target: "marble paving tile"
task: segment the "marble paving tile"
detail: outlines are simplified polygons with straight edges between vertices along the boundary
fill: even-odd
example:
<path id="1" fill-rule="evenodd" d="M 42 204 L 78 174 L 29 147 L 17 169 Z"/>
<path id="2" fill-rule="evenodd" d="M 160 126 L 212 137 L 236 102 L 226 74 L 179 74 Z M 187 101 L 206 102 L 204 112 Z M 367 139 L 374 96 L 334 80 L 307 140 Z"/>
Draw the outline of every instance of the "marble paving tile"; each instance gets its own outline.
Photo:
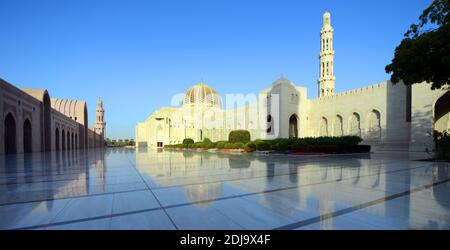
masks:
<path id="1" fill-rule="evenodd" d="M 153 195 L 150 190 L 145 190 L 143 191 L 135 191 L 131 192 L 117 193 L 113 195 L 113 206 L 112 213 L 114 214 L 130 212 L 148 209 L 158 208 L 161 207 Z"/>
<path id="2" fill-rule="evenodd" d="M 240 229 L 244 229 L 244 228 L 216 209 L 211 207 L 212 203 L 201 203 L 203 204 L 189 205 L 172 208 L 166 210 L 168 214 L 172 219 L 179 229 L 190 230 L 202 229 L 205 230 L 215 230 Z"/>
<path id="3" fill-rule="evenodd" d="M 176 228 L 174 226 L 167 215 L 161 210 L 155 210 L 157 211 L 152 211 L 122 216 L 112 217 L 111 220 L 110 229 L 115 230 L 172 230 Z"/>
<path id="4" fill-rule="evenodd" d="M 52 223 L 86 219 L 94 217 L 110 215 L 112 213 L 113 201 L 113 197 L 112 193 L 107 195 L 89 196 L 85 197 L 75 198 L 71 199 L 67 206 L 50 222 Z"/>
<path id="5" fill-rule="evenodd" d="M 63 199 L 61 200 L 50 201 L 36 202 L 26 203 L 11 205 L 4 205 L 0 206 L 0 229 L 11 229 L 29 227 L 48 223 L 59 213 L 67 206 L 70 201 L 69 199 Z"/>

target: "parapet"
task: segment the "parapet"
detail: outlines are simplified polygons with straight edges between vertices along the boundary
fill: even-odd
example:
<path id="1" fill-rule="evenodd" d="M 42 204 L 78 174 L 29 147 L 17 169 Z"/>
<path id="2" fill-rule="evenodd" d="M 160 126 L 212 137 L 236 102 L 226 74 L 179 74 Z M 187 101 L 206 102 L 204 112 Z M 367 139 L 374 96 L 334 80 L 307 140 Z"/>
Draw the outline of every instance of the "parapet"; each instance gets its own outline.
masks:
<path id="1" fill-rule="evenodd" d="M 380 83 L 364 87 L 346 91 L 339 93 L 334 94 L 336 95 L 319 97 L 311 100 L 311 101 L 318 102 L 332 100 L 339 98 L 347 98 L 353 96 L 359 96 L 359 95 L 371 93 L 376 91 L 385 90 L 387 85 L 387 81 L 385 81 Z"/>

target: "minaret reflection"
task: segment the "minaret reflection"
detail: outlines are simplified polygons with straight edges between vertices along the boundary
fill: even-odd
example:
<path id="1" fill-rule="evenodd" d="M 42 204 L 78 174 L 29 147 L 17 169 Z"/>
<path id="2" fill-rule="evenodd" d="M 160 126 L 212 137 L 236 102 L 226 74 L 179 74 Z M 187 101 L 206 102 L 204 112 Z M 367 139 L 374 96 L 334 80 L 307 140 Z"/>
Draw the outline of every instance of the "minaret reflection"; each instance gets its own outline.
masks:
<path id="1" fill-rule="evenodd" d="M 265 162 L 266 170 L 265 186 L 264 190 L 273 190 L 274 188 L 289 187 L 295 187 L 298 183 L 298 164 L 295 163 L 295 159 L 291 158 L 277 159 L 276 162 L 266 156 L 257 157 L 260 161 Z M 259 204 L 268 208 L 280 214 L 289 215 L 295 213 L 301 207 L 300 200 L 300 188 L 294 188 L 289 190 L 271 193 L 262 193 L 258 195 L 258 200 Z M 290 201 L 287 204 L 280 201 L 285 199 Z"/>
<path id="2" fill-rule="evenodd" d="M 101 192 L 105 192 L 106 177 L 105 154 L 105 150 L 102 148 L 100 148 L 95 151 L 95 168 L 97 176 L 97 183 Z"/>
<path id="3" fill-rule="evenodd" d="M 411 224 L 410 217 L 410 211 L 411 195 L 404 195 L 395 199 L 395 203 L 399 204 L 400 203 L 403 205 L 399 206 L 391 202 L 384 202 L 385 206 L 385 216 L 388 218 L 395 218 L 398 222 L 403 223 L 405 228 L 410 228 Z M 385 174 L 385 195 L 387 196 L 392 195 L 392 192 L 396 190 L 407 191 L 411 190 L 411 171 L 408 167 L 408 170 L 402 171 L 401 174 Z M 392 165 L 387 165 L 383 159 L 378 161 L 386 167 L 385 171 L 388 172 L 393 170 L 389 168 Z"/>

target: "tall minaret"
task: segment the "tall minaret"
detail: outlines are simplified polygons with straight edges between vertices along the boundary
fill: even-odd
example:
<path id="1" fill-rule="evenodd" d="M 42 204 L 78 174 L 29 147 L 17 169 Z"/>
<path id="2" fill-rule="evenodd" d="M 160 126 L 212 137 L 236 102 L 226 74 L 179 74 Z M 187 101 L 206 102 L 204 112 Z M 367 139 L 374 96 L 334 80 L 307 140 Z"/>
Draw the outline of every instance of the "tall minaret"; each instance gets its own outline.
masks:
<path id="1" fill-rule="evenodd" d="M 321 39 L 320 62 L 320 76 L 318 82 L 319 87 L 318 90 L 319 91 L 318 96 L 321 97 L 334 95 L 335 91 L 335 86 L 334 65 L 333 35 L 334 30 L 331 25 L 331 17 L 330 12 L 326 11 L 323 16 L 323 25 L 321 31 Z"/>
<path id="2" fill-rule="evenodd" d="M 104 114 L 103 103 L 101 99 L 100 100 L 99 98 L 98 103 L 96 110 L 96 120 L 94 128 L 96 133 L 100 135 L 102 135 L 103 138 L 105 138 L 106 130 L 106 123 L 104 119 Z"/>

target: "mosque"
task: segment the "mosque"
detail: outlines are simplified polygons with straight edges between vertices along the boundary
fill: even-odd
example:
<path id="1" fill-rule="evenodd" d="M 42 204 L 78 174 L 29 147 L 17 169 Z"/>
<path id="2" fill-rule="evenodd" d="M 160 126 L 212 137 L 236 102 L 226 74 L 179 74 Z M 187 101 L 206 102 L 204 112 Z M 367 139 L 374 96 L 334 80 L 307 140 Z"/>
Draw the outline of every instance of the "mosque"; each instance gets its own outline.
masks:
<path id="1" fill-rule="evenodd" d="M 80 100 L 56 99 L 50 98 L 49 92 L 44 89 L 40 89 L 18 88 L 11 84 L 0 78 L 0 121 L 0 155 L 5 154 L 13 154 L 69 150 L 95 148 L 104 146 L 104 138 L 106 130 L 106 124 L 104 120 L 103 102 L 99 99 L 96 111 L 96 120 L 93 128 L 88 128 L 88 119 L 87 102 Z"/>
<path id="2" fill-rule="evenodd" d="M 318 97 L 314 99 L 307 99 L 307 89 L 296 84 L 282 76 L 266 89 L 260 91 L 256 98 L 244 98 L 244 105 L 227 109 L 223 108 L 221 96 L 211 87 L 202 82 L 188 89 L 182 98 L 181 107 L 164 107 L 157 110 L 144 121 L 137 124 L 135 131 L 135 140 L 138 147 L 163 147 L 164 145 L 181 143 L 185 138 L 191 138 L 198 142 L 207 137 L 213 141 L 227 140 L 230 131 L 240 129 L 248 130 L 251 134 L 252 140 L 259 139 L 357 135 L 363 138 L 364 143 L 372 145 L 375 150 L 430 151 L 434 150 L 433 130 L 442 131 L 450 129 L 450 90 L 431 90 L 429 84 L 423 83 L 406 86 L 402 83 L 394 84 L 388 81 L 339 93 L 335 93 L 335 88 L 333 34 L 334 30 L 331 24 L 331 15 L 328 11 L 323 14 L 323 23 L 320 35 L 320 62 L 318 84 Z"/>

